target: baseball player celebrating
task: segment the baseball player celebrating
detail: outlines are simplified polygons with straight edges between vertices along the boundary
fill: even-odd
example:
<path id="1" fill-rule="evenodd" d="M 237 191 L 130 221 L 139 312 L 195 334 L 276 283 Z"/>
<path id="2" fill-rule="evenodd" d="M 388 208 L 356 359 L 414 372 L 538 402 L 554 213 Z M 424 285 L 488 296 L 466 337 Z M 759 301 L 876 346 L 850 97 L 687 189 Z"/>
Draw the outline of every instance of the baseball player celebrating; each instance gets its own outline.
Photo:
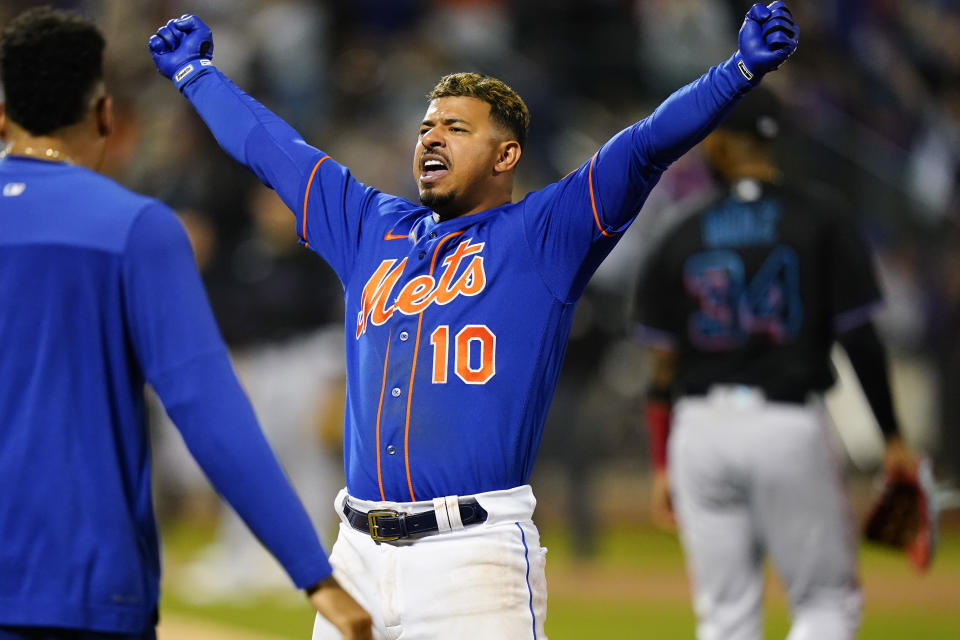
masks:
<path id="1" fill-rule="evenodd" d="M 847 351 L 886 439 L 885 471 L 891 475 L 915 473 L 915 458 L 900 438 L 888 384 L 885 353 L 869 317 L 880 297 L 868 251 L 832 201 L 782 185 L 769 142 L 778 130 L 776 100 L 762 89 L 746 97 L 702 146 L 721 187 L 670 230 L 641 275 L 637 296 L 638 336 L 655 347 L 653 380 L 646 410 L 654 468 L 652 504 L 656 523 L 670 524 L 675 510 L 692 582 L 699 640 L 758 640 L 762 634 L 763 561 L 768 554 L 786 583 L 794 620 L 788 639 L 846 640 L 853 637 L 860 619 L 861 596 L 857 580 L 853 524 L 819 393 L 833 384 L 830 348 L 838 340 Z M 669 405 L 672 397 L 679 398 L 671 414 Z"/>
<path id="2" fill-rule="evenodd" d="M 330 263 L 345 287 L 347 384 L 344 440 L 347 487 L 335 500 L 342 524 L 331 558 L 338 580 L 372 613 L 376 637 L 543 638 L 546 598 L 544 555 L 532 518 L 535 502 L 528 480 L 559 371 L 575 305 L 592 273 L 628 227 L 663 171 L 716 125 L 741 97 L 796 50 L 798 32 L 787 8 L 780 1 L 751 8 L 739 33 L 739 51 L 664 102 L 652 115 L 619 133 L 569 176 L 513 204 L 514 173 L 524 146 L 530 116 L 520 97 L 501 81 L 469 72 L 445 76 L 434 88 L 416 140 L 412 168 L 422 202 L 413 203 L 360 184 L 334 159 L 304 142 L 296 132 L 212 67 L 212 33 L 195 15 L 169 21 L 148 43 L 157 66 L 189 99 L 225 150 L 278 192 L 294 213 L 300 240 Z M 317 619 L 313 638 L 337 637 L 324 620 Z"/>

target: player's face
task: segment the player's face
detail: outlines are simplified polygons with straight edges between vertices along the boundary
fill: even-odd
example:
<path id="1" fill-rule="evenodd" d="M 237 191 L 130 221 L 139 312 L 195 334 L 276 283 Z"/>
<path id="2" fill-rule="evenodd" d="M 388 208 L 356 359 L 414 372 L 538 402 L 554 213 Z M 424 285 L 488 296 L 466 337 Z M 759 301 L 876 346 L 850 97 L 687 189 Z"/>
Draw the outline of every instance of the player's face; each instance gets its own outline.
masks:
<path id="1" fill-rule="evenodd" d="M 479 99 L 468 97 L 445 97 L 432 100 L 421 124 L 413 159 L 413 171 L 422 203 L 446 218 L 477 212 L 490 207 L 489 198 L 499 150 L 504 138 L 503 133 L 490 118 L 490 105 Z"/>

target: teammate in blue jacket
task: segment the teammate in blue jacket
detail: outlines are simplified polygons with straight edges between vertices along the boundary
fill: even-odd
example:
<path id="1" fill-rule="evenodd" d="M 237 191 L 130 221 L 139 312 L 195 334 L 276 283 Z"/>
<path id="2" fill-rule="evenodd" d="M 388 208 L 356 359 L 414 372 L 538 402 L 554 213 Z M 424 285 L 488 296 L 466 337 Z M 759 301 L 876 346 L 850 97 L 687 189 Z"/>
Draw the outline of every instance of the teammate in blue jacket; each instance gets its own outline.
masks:
<path id="1" fill-rule="evenodd" d="M 0 129 L 5 145 L 0 162 L 0 491 L 0 640 L 155 639 L 161 557 L 151 501 L 150 450 L 144 415 L 143 383 L 151 383 L 193 454 L 216 487 L 280 561 L 297 587 L 308 590 L 312 604 L 351 638 L 371 638 L 370 617 L 331 577 L 331 567 L 307 516 L 273 456 L 236 378 L 206 299 L 185 233 L 173 213 L 160 202 L 131 192 L 97 173 L 112 126 L 112 103 L 102 80 L 103 37 L 92 23 L 66 12 L 38 8 L 21 14 L 0 31 L 0 64 L 5 100 Z"/>
<path id="2" fill-rule="evenodd" d="M 344 433 L 347 487 L 335 500 L 343 524 L 330 559 L 339 580 L 373 615 L 375 637 L 426 637 L 543 638 L 546 597 L 544 554 L 532 517 L 535 501 L 528 481 L 559 371 L 575 305 L 592 273 L 630 224 L 663 171 L 716 125 L 744 93 L 795 51 L 798 32 L 787 8 L 780 1 L 750 9 L 740 32 L 738 52 L 665 101 L 651 116 L 619 133 L 568 177 L 512 203 L 514 173 L 525 143 L 529 114 L 521 99 L 501 81 L 467 72 L 445 76 L 433 90 L 414 150 L 413 169 L 421 203 L 381 193 L 354 180 L 346 168 L 315 147 L 212 67 L 212 32 L 191 14 L 168 22 L 148 42 L 157 66 L 190 100 L 226 152 L 271 186 L 294 212 L 299 239 L 329 262 L 344 286 L 348 383 Z M 337 636 L 318 618 L 313 638 Z"/>

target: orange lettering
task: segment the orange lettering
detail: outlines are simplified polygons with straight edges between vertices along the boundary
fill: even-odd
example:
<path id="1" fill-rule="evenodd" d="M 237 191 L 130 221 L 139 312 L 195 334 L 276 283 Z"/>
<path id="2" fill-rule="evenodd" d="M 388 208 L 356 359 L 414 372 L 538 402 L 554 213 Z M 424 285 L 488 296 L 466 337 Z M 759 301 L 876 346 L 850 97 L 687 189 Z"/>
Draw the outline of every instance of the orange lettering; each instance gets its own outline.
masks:
<path id="1" fill-rule="evenodd" d="M 468 384 L 485 384 L 495 375 L 496 369 L 495 359 L 496 345 L 496 337 L 486 325 L 467 325 L 456 335 L 455 373 L 462 381 Z M 470 360 L 470 344 L 475 341 L 479 343 L 480 364 L 477 368 L 472 366 Z"/>
<path id="2" fill-rule="evenodd" d="M 382 325 L 393 314 L 393 306 L 387 307 L 391 291 L 403 272 L 407 259 L 405 258 L 391 271 L 390 269 L 397 260 L 384 260 L 365 286 L 361 298 L 361 310 L 358 315 L 357 334 L 358 339 L 366 330 L 368 317 L 376 325 Z"/>
<path id="3" fill-rule="evenodd" d="M 449 329 L 448 325 L 439 325 L 430 336 L 430 341 L 434 348 L 433 371 L 432 382 L 435 384 L 446 384 L 447 380 L 448 352 L 448 339 Z"/>
<path id="4" fill-rule="evenodd" d="M 471 246 L 469 239 L 460 243 L 452 254 L 444 259 L 442 263 L 445 268 L 437 287 L 436 298 L 437 303 L 442 305 L 450 302 L 460 293 L 458 289 L 459 283 L 452 285 L 452 281 L 459 267 L 460 262 L 467 256 L 480 253 L 484 247 L 484 243 L 479 243 Z M 478 256 L 472 262 L 480 261 L 480 270 L 482 275 L 482 257 Z M 477 291 L 482 290 L 485 283 L 485 278 L 481 278 L 482 283 Z"/>
<path id="5" fill-rule="evenodd" d="M 413 315 L 419 312 L 428 306 L 432 301 L 434 288 L 436 284 L 434 278 L 428 275 L 422 275 L 414 278 L 403 287 L 397 299 L 396 306 L 397 310 L 407 315 Z"/>
<path id="6" fill-rule="evenodd" d="M 483 258 L 478 256 L 473 259 L 467 269 L 455 284 L 454 289 L 457 293 L 469 296 L 476 295 L 484 289 L 485 285 L 485 273 L 483 267 Z"/>
<path id="7" fill-rule="evenodd" d="M 394 303 L 390 303 L 393 290 L 401 278 L 407 263 L 407 257 L 398 263 L 396 259 L 383 260 L 364 286 L 361 296 L 360 309 L 357 315 L 357 339 L 366 332 L 369 323 L 381 325 L 388 321 L 396 311 L 411 316 L 421 312 L 434 303 L 445 305 L 460 295 L 473 296 L 479 294 L 485 287 L 486 281 L 482 254 L 484 243 L 471 244 L 469 239 L 459 243 L 454 252 L 442 260 L 443 272 L 437 280 L 431 275 L 416 276 L 403 285 Z M 474 256 L 461 275 L 457 278 L 457 270 L 468 256 Z"/>

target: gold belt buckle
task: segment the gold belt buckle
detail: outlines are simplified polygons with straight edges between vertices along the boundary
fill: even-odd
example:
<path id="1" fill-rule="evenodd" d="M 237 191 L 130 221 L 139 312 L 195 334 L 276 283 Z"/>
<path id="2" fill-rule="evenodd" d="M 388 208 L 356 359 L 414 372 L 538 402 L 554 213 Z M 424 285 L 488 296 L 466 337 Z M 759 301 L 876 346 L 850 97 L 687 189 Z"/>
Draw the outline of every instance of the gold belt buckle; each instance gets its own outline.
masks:
<path id="1" fill-rule="evenodd" d="M 377 521 L 380 518 L 390 517 L 397 518 L 400 513 L 394 510 L 375 510 L 367 512 L 367 517 L 369 530 L 369 534 L 374 541 L 378 542 L 399 540 L 400 536 L 396 535 L 390 536 L 382 536 L 380 533 L 380 527 Z"/>

